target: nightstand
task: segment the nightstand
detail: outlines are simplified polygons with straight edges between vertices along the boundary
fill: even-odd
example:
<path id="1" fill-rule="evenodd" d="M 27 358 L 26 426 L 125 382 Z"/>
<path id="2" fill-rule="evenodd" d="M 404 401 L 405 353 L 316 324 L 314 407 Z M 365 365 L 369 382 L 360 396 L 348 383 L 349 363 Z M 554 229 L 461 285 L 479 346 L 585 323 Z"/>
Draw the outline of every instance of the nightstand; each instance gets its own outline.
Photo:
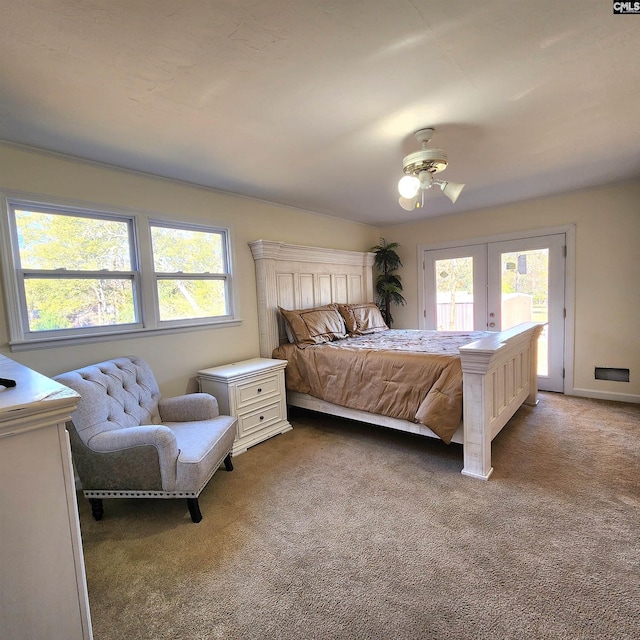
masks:
<path id="1" fill-rule="evenodd" d="M 279 359 L 256 358 L 198 371 L 198 379 L 200 391 L 215 396 L 218 401 L 220 413 L 238 417 L 238 431 L 232 452 L 233 456 L 245 452 L 247 448 L 276 435 L 293 429 L 287 418 L 284 372 L 288 362 Z"/>

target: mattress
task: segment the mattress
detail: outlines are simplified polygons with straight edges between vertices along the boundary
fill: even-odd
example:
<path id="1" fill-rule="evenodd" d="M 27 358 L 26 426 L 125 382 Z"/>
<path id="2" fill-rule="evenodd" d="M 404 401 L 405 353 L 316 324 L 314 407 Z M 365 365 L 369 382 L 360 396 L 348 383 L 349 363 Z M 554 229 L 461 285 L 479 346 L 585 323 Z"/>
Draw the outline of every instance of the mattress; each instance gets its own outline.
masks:
<path id="1" fill-rule="evenodd" d="M 340 406 L 424 424 L 448 444 L 462 419 L 462 374 L 459 347 L 492 334 L 488 332 L 446 332 L 390 329 L 369 335 L 349 337 L 323 344 L 313 345 L 302 348 L 295 344 L 283 344 L 274 350 L 272 357 L 289 361 L 285 376 L 287 390 L 310 395 Z"/>

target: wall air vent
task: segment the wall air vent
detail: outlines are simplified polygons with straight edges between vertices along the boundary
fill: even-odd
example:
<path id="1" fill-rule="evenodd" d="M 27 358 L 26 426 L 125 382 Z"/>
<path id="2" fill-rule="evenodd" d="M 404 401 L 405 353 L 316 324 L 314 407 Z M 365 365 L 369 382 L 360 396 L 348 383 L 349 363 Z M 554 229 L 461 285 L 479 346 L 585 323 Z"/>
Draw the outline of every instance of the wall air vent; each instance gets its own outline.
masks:
<path id="1" fill-rule="evenodd" d="M 627 368 L 596 367 L 595 367 L 595 380 L 601 380 L 625 382 L 630 382 L 630 370 Z"/>

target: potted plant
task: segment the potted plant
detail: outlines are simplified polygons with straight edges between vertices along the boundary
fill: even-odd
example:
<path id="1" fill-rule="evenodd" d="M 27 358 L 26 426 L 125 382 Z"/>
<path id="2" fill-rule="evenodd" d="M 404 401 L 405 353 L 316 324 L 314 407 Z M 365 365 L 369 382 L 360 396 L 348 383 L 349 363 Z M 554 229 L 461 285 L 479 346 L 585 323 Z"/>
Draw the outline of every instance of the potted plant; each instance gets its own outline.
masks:
<path id="1" fill-rule="evenodd" d="M 393 321 L 391 310 L 391 305 L 405 305 L 406 301 L 401 293 L 403 289 L 400 277 L 393 272 L 403 265 L 395 249 L 400 247 L 399 243 L 389 242 L 384 238 L 380 238 L 380 243 L 369 250 L 375 254 L 374 265 L 378 273 L 375 286 L 376 294 L 376 303 L 380 309 L 386 323 L 390 327 Z"/>

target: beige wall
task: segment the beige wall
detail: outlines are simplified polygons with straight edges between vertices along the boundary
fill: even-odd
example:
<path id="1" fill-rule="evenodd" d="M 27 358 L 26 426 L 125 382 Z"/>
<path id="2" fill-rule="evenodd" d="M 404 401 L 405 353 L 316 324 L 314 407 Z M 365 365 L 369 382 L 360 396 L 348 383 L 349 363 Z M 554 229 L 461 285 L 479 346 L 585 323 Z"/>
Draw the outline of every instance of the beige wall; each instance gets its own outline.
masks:
<path id="1" fill-rule="evenodd" d="M 640 180 L 625 184 L 593 189 L 478 211 L 385 228 L 381 233 L 386 239 L 401 243 L 400 255 L 405 267 L 400 271 L 408 305 L 394 310 L 395 327 L 411 328 L 419 326 L 417 246 L 457 240 L 463 241 L 495 235 L 566 225 L 575 225 L 575 334 L 573 391 L 578 394 L 640 401 L 640 343 L 638 330 L 640 315 Z M 630 369 L 630 383 L 599 381 L 594 379 L 594 366 L 622 367 Z M 565 391 L 572 392 L 571 380 Z"/>
<path id="2" fill-rule="evenodd" d="M 196 390 L 195 373 L 200 369 L 259 355 L 254 263 L 247 243 L 260 238 L 341 249 L 366 250 L 378 241 L 378 232 L 374 227 L 341 221 L 336 219 L 166 180 L 0 144 L 0 191 L 9 190 L 148 212 L 162 217 L 196 223 L 217 225 L 230 228 L 233 247 L 237 310 L 242 320 L 241 326 L 183 332 L 169 335 L 121 340 L 69 347 L 40 349 L 10 353 L 3 296 L 0 296 L 0 352 L 46 375 L 50 375 L 119 355 L 136 354 L 148 360 L 153 368 L 163 393 L 170 395 Z"/>
<path id="3" fill-rule="evenodd" d="M 640 273 L 640 181 L 447 217 L 379 229 L 166 180 L 0 144 L 0 189 L 143 211 L 172 219 L 230 227 L 234 252 L 237 307 L 242 320 L 241 326 L 176 333 L 169 335 L 10 353 L 3 296 L 0 296 L 0 352 L 47 375 L 122 354 L 137 354 L 149 360 L 158 376 L 163 393 L 172 394 L 195 390 L 195 372 L 199 369 L 259 355 L 254 266 L 247 242 L 260 238 L 350 250 L 366 250 L 383 236 L 402 245 L 400 252 L 404 267 L 401 272 L 408 305 L 393 311 L 397 327 L 418 328 L 418 291 L 417 246 L 574 224 L 576 229 L 575 346 L 573 389 L 582 395 L 606 395 L 640 401 L 640 349 L 637 330 L 640 313 L 640 288 L 637 281 Z M 631 383 L 595 381 L 594 366 L 630 367 Z"/>

